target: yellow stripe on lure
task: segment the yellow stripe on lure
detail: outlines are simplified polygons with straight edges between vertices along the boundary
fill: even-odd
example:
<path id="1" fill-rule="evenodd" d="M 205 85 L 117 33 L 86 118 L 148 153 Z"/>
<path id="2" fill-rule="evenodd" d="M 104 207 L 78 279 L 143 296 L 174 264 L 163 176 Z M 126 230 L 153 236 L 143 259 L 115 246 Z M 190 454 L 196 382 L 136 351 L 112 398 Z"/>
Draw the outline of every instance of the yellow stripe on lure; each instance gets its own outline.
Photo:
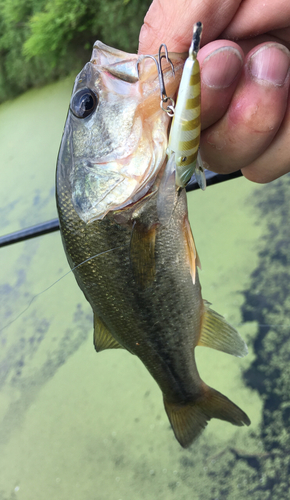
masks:
<path id="1" fill-rule="evenodd" d="M 198 183 L 203 191 L 206 187 L 206 181 L 202 162 L 199 152 L 200 133 L 201 129 L 200 116 L 200 102 L 201 98 L 200 71 L 199 63 L 197 59 L 197 54 L 199 49 L 202 30 L 202 22 L 197 22 L 193 28 L 193 37 L 189 52 L 189 56 L 185 63 L 179 89 L 178 96 L 171 127 L 169 139 L 168 152 L 169 159 L 174 153 L 176 167 L 175 178 L 177 187 L 183 188 L 187 185 L 194 172 Z"/>

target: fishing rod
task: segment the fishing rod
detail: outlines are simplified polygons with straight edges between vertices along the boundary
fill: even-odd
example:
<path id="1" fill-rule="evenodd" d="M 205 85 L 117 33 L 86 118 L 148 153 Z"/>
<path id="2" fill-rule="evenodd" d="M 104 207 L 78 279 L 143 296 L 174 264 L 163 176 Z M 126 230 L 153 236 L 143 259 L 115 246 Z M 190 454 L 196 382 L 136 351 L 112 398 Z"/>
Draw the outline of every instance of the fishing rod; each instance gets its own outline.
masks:
<path id="1" fill-rule="evenodd" d="M 2 247 L 17 243 L 40 236 L 54 232 L 59 230 L 59 222 L 58 218 L 49 221 L 32 226 L 0 237 L 0 247 Z M 207 186 L 209 186 L 240 177 L 242 176 L 241 170 L 239 170 L 230 174 L 218 174 L 208 170 L 205 170 L 205 174 L 206 178 Z M 189 192 L 200 189 L 194 175 L 193 175 L 186 187 L 186 191 Z"/>

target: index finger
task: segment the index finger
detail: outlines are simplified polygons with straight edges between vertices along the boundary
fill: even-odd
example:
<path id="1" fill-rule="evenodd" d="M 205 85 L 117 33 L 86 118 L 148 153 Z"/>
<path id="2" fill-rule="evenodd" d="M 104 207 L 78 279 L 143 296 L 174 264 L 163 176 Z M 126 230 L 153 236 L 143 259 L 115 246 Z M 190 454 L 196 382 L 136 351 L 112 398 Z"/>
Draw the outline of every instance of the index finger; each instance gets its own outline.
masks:
<path id="1" fill-rule="evenodd" d="M 244 0 L 241 4 L 233 19 L 224 31 L 223 36 L 232 39 L 232 37 L 239 39 L 245 38 L 247 39 L 257 35 L 278 30 L 285 29 L 285 35 L 288 30 L 286 41 L 288 37 L 288 43 L 290 42 L 289 37 L 290 11 L 290 4 L 289 0 L 277 0 L 269 2 L 265 2 L 265 0 Z"/>
<path id="2" fill-rule="evenodd" d="M 144 20 L 139 39 L 139 48 L 138 52 L 141 54 L 152 54 L 157 53 L 160 43 L 165 43 L 171 52 L 184 52 L 188 50 L 192 37 L 193 24 L 199 21 L 203 23 L 204 27 L 202 39 L 202 46 L 217 38 L 227 26 L 233 17 L 239 7 L 241 0 L 198 0 L 193 1 L 191 0 L 153 0 Z"/>

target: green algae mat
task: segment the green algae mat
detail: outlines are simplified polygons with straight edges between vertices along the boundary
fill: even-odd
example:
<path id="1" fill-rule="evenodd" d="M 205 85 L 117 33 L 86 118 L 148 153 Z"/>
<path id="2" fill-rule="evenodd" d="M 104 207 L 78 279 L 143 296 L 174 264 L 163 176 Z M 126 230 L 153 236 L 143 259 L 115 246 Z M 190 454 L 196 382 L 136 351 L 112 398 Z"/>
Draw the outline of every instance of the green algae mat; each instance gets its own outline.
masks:
<path id="1" fill-rule="evenodd" d="M 251 417 L 252 425 L 248 428 L 237 428 L 221 421 L 211 421 L 199 440 L 188 450 L 182 449 L 175 440 L 165 413 L 159 388 L 138 359 L 123 351 L 106 351 L 96 355 L 93 345 L 92 314 L 71 273 L 58 281 L 69 270 L 58 232 L 1 249 L 0 308 L 1 312 L 0 351 L 0 500 L 137 500 L 173 500 L 272 499 L 288 499 L 290 402 L 289 397 L 290 320 L 289 277 L 289 176 L 266 186 L 258 186 L 241 178 L 210 187 L 204 192 L 188 193 L 189 215 L 202 266 L 200 277 L 204 298 L 238 330 L 248 343 L 249 355 L 243 360 L 206 348 L 197 348 L 197 365 L 202 379 L 238 404 Z M 34 90 L 0 107 L 1 186 L 0 229 L 2 235 L 56 217 L 54 194 L 55 163 L 70 96 L 72 78 L 38 90 Z"/>

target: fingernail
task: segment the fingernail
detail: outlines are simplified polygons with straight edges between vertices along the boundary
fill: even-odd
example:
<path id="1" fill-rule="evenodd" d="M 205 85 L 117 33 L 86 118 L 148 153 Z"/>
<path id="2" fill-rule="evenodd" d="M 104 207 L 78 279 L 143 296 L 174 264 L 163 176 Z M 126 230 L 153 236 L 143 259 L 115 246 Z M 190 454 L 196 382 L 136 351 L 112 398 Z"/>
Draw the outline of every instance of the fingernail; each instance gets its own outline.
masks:
<path id="1" fill-rule="evenodd" d="M 210 87 L 217 88 L 227 88 L 234 82 L 243 64 L 243 60 L 239 51 L 233 47 L 221 47 L 210 54 L 203 60 L 201 71 L 201 75 L 203 83 Z"/>
<path id="2" fill-rule="evenodd" d="M 279 86 L 283 85 L 288 73 L 290 65 L 290 53 L 287 48 L 279 44 L 273 43 L 264 46 L 257 50 L 250 58 L 248 65 L 250 72 L 254 78 L 266 82 Z"/>
<path id="3" fill-rule="evenodd" d="M 224 135 L 217 131 L 215 131 L 208 134 L 207 139 L 208 144 L 217 150 L 221 151 L 226 145 L 226 141 Z"/>

